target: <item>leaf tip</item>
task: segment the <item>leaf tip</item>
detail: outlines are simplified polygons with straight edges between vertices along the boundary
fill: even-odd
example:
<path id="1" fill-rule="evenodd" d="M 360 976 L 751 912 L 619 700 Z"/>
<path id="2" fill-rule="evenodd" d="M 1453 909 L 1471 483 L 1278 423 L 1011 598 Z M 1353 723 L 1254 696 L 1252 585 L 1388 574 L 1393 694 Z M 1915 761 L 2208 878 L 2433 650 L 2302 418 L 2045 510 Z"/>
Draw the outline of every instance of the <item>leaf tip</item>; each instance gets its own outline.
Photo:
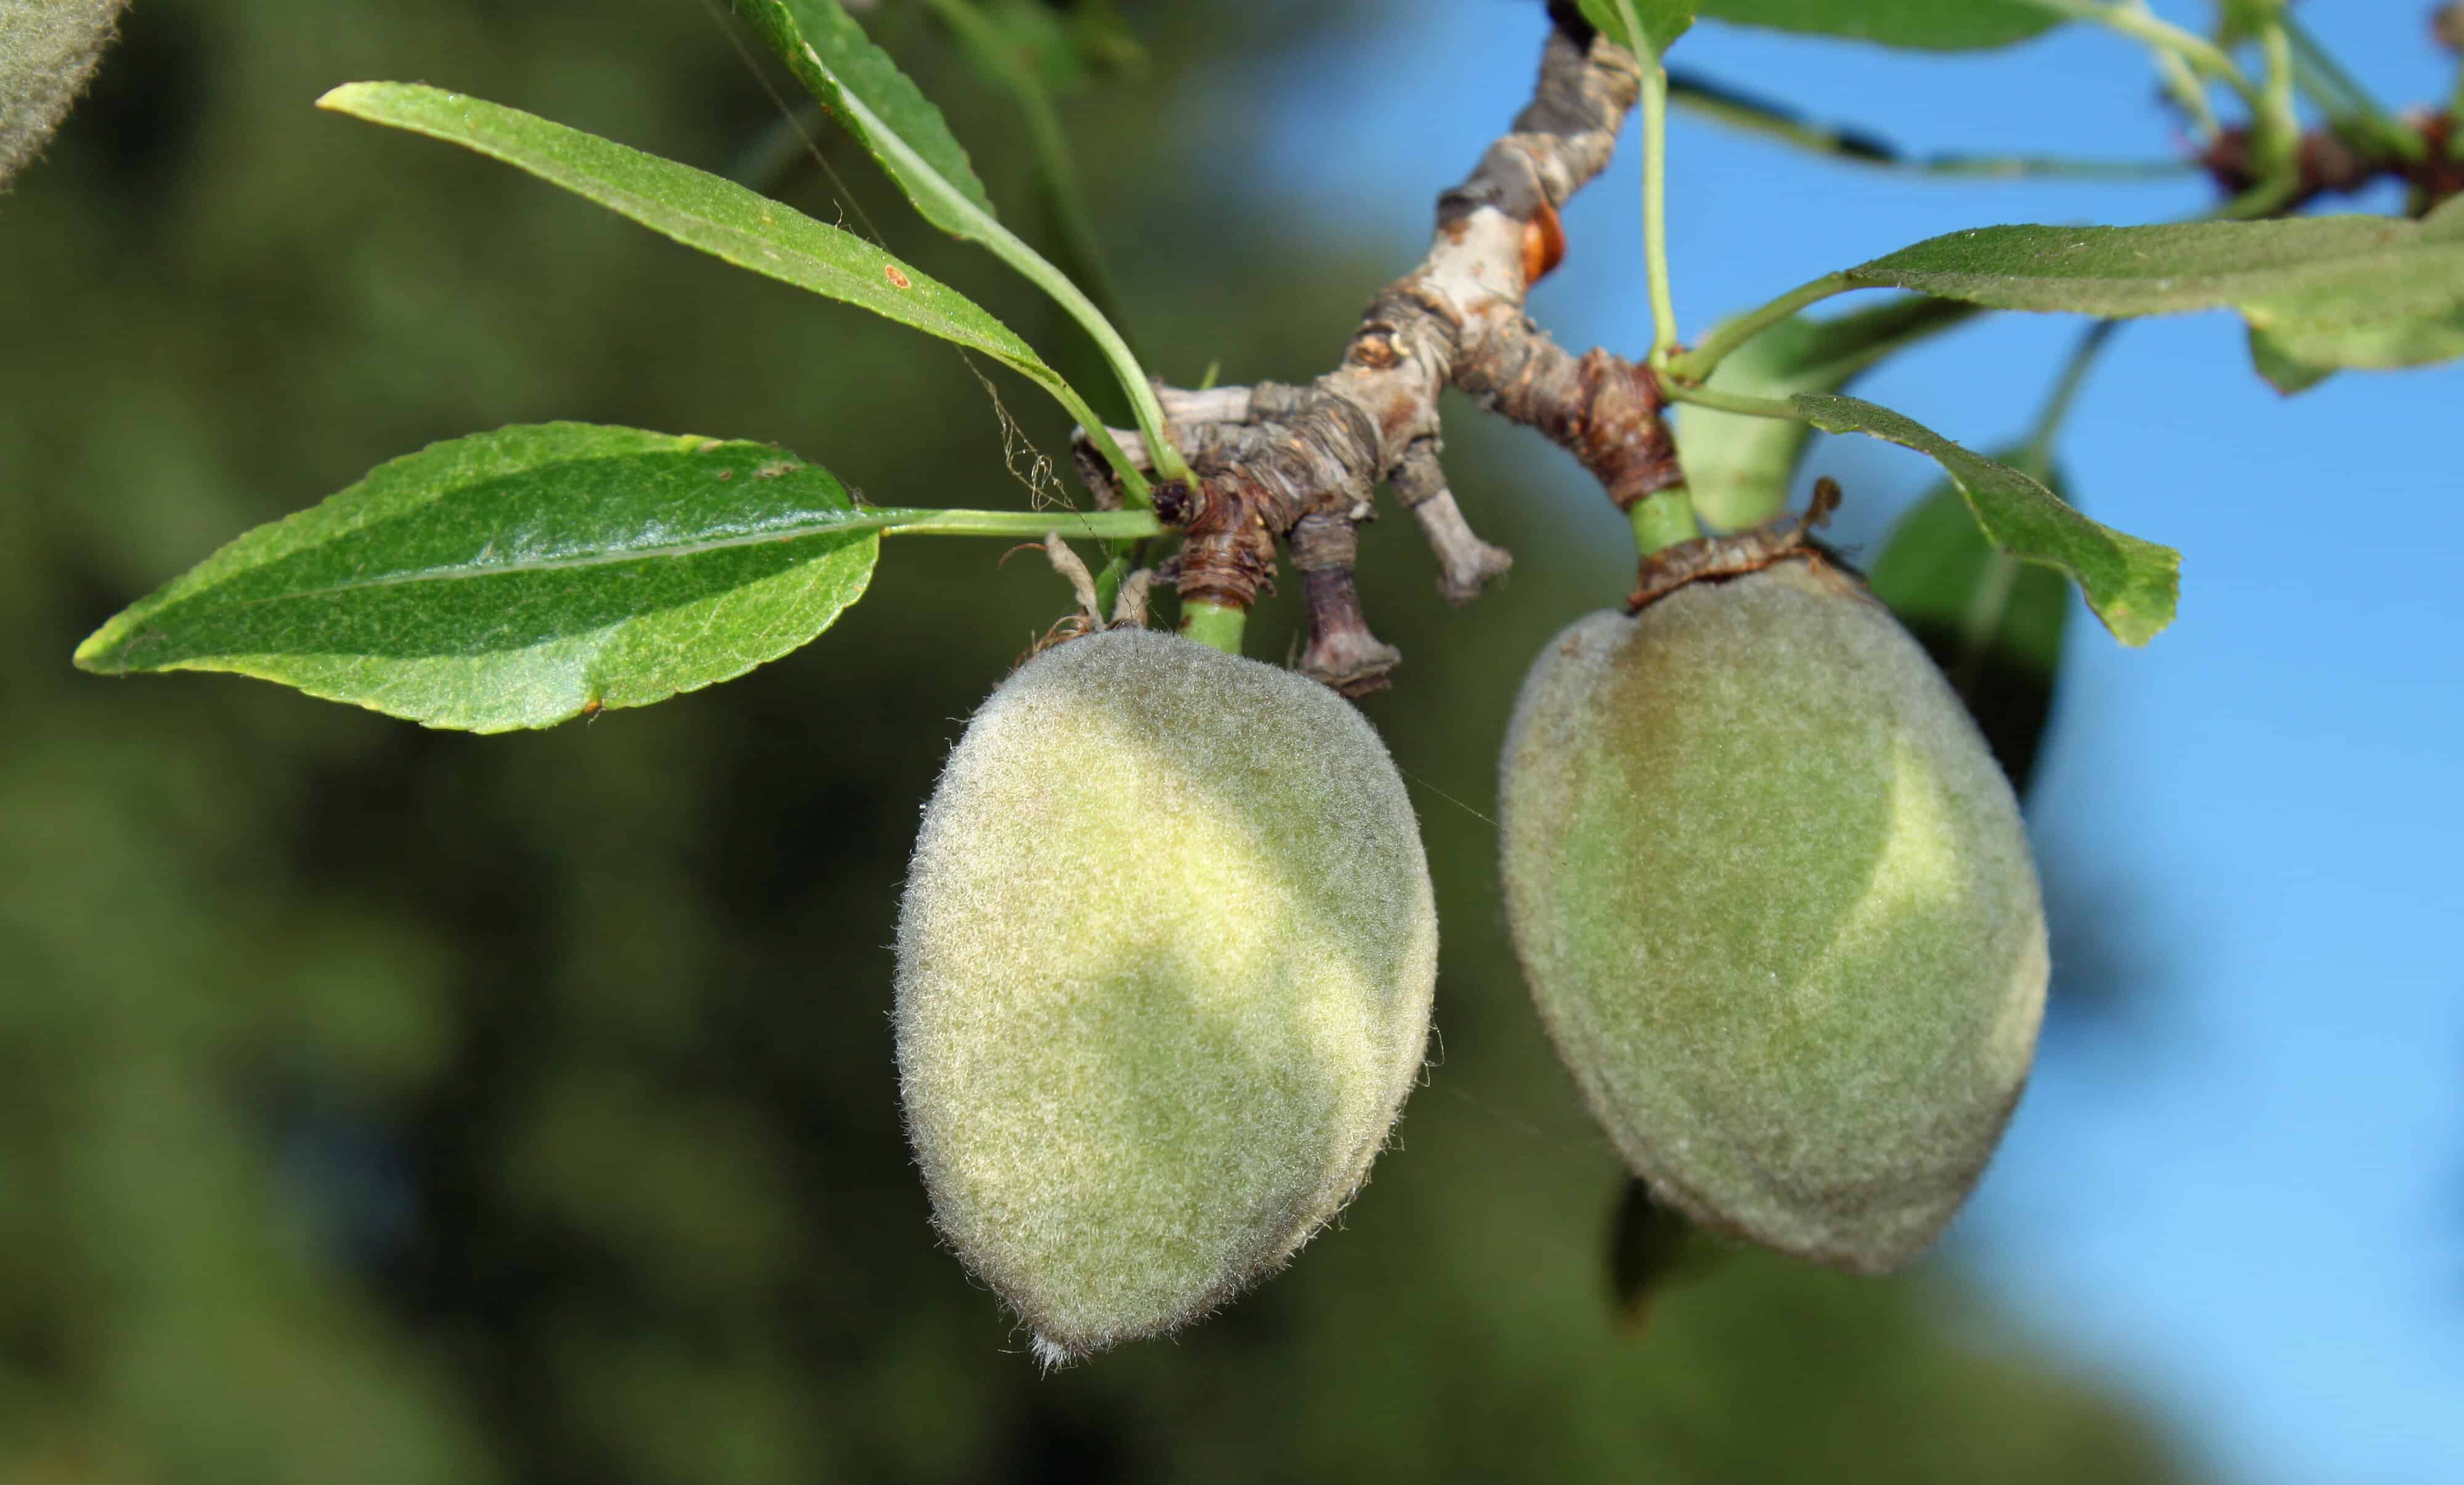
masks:
<path id="1" fill-rule="evenodd" d="M 95 674 L 117 674 L 126 670 L 121 639 L 121 622 L 116 618 L 99 628 L 78 644 L 72 657 L 73 663 L 78 669 Z"/>

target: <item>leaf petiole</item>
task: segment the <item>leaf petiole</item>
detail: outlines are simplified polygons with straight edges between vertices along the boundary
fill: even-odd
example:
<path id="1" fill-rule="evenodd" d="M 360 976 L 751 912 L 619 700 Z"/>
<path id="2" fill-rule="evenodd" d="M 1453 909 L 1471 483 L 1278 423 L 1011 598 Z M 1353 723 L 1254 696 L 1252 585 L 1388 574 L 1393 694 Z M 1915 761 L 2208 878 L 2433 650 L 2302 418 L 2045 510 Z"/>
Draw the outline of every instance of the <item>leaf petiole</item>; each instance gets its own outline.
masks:
<path id="1" fill-rule="evenodd" d="M 1812 421 L 1790 402 L 1728 392 L 1676 381 L 1668 371 L 1661 371 L 1658 382 L 1665 394 L 1673 400 L 1743 415 L 1804 423 Z"/>
<path id="2" fill-rule="evenodd" d="M 1699 346 L 1666 359 L 1664 383 L 1684 383 L 1698 386 L 1727 356 L 1759 334 L 1786 320 L 1804 308 L 1857 287 L 1844 273 L 1833 273 L 1812 281 L 1727 322 Z"/>
<path id="3" fill-rule="evenodd" d="M 1065 511 L 988 511 L 864 507 L 855 512 L 856 518 L 836 524 L 851 529 L 869 527 L 881 530 L 885 535 L 949 535 L 1035 538 L 1053 533 L 1084 539 L 1129 540 L 1161 535 L 1166 528 L 1151 511 L 1134 510 L 1084 512 Z"/>
<path id="4" fill-rule="evenodd" d="M 2263 114 L 2267 105 L 2261 92 L 2226 52 L 2205 38 L 2167 21 L 2142 7 L 2098 0 L 2031 0 L 2038 7 L 2076 19 L 2100 25 L 2179 59 L 2198 74 L 2211 77 L 2230 87 L 2255 116 Z"/>
<path id="5" fill-rule="evenodd" d="M 2050 466 L 2054 445 L 2096 360 L 2121 325 L 2121 320 L 2102 319 L 2088 327 L 2065 361 L 2023 447 L 2023 457 L 2040 468 L 2028 470 L 2042 479 L 2042 468 Z"/>
<path id="6" fill-rule="evenodd" d="M 2182 175 L 2197 167 L 2182 160 L 2097 160 L 2049 156 L 2001 156 L 1943 153 L 1913 155 L 1854 126 L 1819 123 L 1773 102 L 1674 68 L 1669 73 L 1669 101 L 1673 106 L 1729 128 L 1852 165 L 1938 177 L 2002 179 L 2067 178 L 2100 180 L 2145 180 Z"/>

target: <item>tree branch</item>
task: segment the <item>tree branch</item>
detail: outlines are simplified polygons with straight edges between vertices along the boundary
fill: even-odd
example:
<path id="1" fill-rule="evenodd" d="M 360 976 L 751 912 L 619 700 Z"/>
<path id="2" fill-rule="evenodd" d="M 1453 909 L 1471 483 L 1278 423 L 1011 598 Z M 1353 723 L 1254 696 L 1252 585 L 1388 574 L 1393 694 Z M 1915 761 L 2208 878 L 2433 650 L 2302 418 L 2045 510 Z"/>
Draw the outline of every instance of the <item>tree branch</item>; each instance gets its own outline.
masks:
<path id="1" fill-rule="evenodd" d="M 1375 297 L 1336 368 L 1305 386 L 1266 383 L 1197 392 L 1159 388 L 1173 439 L 1199 480 L 1197 489 L 1158 502 L 1158 513 L 1186 521 L 1177 577 L 1183 600 L 1247 607 L 1272 576 L 1276 542 L 1288 540 L 1309 590 L 1311 634 L 1300 668 L 1351 695 L 1380 687 L 1400 655 L 1369 632 L 1353 584 L 1354 527 L 1374 514 L 1373 490 L 1386 482 L 1414 514 L 1441 561 L 1440 590 L 1452 601 L 1466 601 L 1510 565 L 1510 556 L 1471 532 L 1441 469 L 1440 392 L 1459 386 L 1489 409 L 1538 429 L 1575 454 L 1622 508 L 1682 481 L 1658 383 L 1645 367 L 1598 350 L 1577 358 L 1553 343 L 1523 312 L 1529 286 L 1563 252 L 1557 207 L 1604 169 L 1641 83 L 1635 57 L 1608 41 L 1557 32 L 1548 40 L 1532 99 L 1464 181 L 1439 198 L 1435 234 L 1423 261 Z M 1153 453 L 1132 433 L 1114 434 L 1133 461 Z"/>

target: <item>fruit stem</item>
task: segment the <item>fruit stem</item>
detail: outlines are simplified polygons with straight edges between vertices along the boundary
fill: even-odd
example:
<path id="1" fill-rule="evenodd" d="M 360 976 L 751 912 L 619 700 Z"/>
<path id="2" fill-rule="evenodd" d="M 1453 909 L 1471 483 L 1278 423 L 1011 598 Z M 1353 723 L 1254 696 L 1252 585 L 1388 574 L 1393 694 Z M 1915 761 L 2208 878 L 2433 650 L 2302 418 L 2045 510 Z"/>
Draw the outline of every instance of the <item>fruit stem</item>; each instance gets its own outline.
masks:
<path id="1" fill-rule="evenodd" d="M 1244 609 L 1200 601 L 1183 603 L 1180 629 L 1184 637 L 1229 654 L 1240 655 L 1246 616 Z"/>
<path id="2" fill-rule="evenodd" d="M 1689 491 L 1683 484 L 1655 492 L 1635 504 L 1628 512 L 1639 554 L 1645 558 L 1682 542 L 1697 539 L 1701 535 Z"/>

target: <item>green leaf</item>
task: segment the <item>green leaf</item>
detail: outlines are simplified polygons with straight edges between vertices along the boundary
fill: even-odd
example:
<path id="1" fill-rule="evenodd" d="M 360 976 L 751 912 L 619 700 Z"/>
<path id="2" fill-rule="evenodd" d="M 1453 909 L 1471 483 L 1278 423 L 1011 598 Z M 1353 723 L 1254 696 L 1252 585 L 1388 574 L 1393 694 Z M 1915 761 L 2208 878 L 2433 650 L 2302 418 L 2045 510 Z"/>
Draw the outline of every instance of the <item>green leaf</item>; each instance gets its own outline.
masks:
<path id="1" fill-rule="evenodd" d="M 2288 396 L 2305 391 L 2333 375 L 2336 368 L 2312 364 L 2289 353 L 2270 333 L 2252 327 L 2248 334 L 2248 346 L 2254 366 L 2264 380 Z"/>
<path id="2" fill-rule="evenodd" d="M 1868 574 L 1868 584 L 1923 644 L 1966 703 L 2015 790 L 2026 791 L 2050 714 L 2069 605 L 2068 585 L 2060 574 L 1993 550 L 1957 489 L 1947 484 L 1926 494 L 1900 520 Z M 2061 492 L 2057 473 L 2023 448 L 2001 453 L 2002 462 Z"/>
<path id="3" fill-rule="evenodd" d="M 950 7 L 963 7 L 998 38 L 1004 50 L 1028 67 L 1040 87 L 1056 96 L 1076 93 L 1103 73 L 1142 73 L 1151 65 L 1146 52 L 1110 0 L 1080 0 L 1064 11 L 1043 0 L 927 0 L 934 10 L 945 14 Z M 986 73 L 986 79 L 1006 88 L 1010 81 Z"/>
<path id="4" fill-rule="evenodd" d="M 1111 367 L 1167 478 L 1185 473 L 1152 384 L 1121 333 L 1077 284 L 1001 223 L 941 115 L 834 0 L 736 0 L 737 10 L 822 103 L 861 140 L 926 219 L 957 237 L 979 242 L 1051 297 L 1093 338 Z M 1074 410 L 1121 474 L 1132 504 L 1145 503 L 1146 480 L 1102 435 L 1102 422 L 1081 404 Z"/>
<path id="5" fill-rule="evenodd" d="M 437 727 L 486 732 L 549 726 L 598 709 L 641 706 L 737 676 L 811 641 L 865 591 L 878 552 L 877 514 L 857 510 L 829 472 L 762 445 L 576 424 L 521 426 L 442 443 L 388 463 L 317 507 L 248 533 L 99 629 L 76 653 L 79 666 L 103 673 L 188 669 L 236 671 Z"/>
<path id="6" fill-rule="evenodd" d="M 1725 21 L 1852 39 L 1897 47 L 1934 50 L 1969 50 L 2005 46 L 2039 34 L 2066 18 L 2026 0 L 1695 0 L 1699 14 Z"/>
<path id="7" fill-rule="evenodd" d="M 1763 398 L 1784 398 L 1793 393 L 1836 391 L 1890 353 L 1963 322 L 1975 313 L 1969 306 L 1918 296 L 1831 318 L 1793 317 L 1758 335 L 1723 360 L 1705 383 L 1716 390 Z M 1718 529 L 1738 530 L 1770 519 L 1785 509 L 1792 477 L 1812 430 L 1802 423 L 1688 405 L 1680 413 L 1683 463 L 1698 513 Z"/>
<path id="8" fill-rule="evenodd" d="M 947 232 L 962 238 L 991 242 L 996 209 L 939 111 L 835 0 L 737 0 L 737 11 L 805 87 L 871 154 L 923 216 Z"/>
<path id="9" fill-rule="evenodd" d="M 1117 325 L 1124 317 L 1086 204 L 1067 133 L 1054 107 L 1045 79 L 1050 67 L 1037 64 L 1039 39 L 1044 55 L 1075 55 L 1064 45 L 1067 35 L 1058 17 L 1041 3 L 1006 6 L 1002 13 L 1049 30 L 1050 34 L 1021 33 L 1021 22 L 999 23 L 970 0 L 924 0 L 950 29 L 979 77 L 1010 94 L 1023 118 L 1049 219 L 1060 233 L 1063 264 L 1103 313 Z"/>
<path id="10" fill-rule="evenodd" d="M 2072 509 L 2035 478 L 1959 446 L 1893 410 L 1845 396 L 1798 393 L 1788 400 L 1810 423 L 1828 431 L 1863 433 L 1926 453 L 1942 465 L 1963 495 L 1976 522 L 1997 549 L 2022 560 L 2056 568 L 2079 584 L 2091 608 L 2121 642 L 2143 645 L 2173 620 L 2178 597 L 2179 552 L 2105 527 Z"/>
<path id="11" fill-rule="evenodd" d="M 2123 228 L 1996 227 L 1939 236 L 1847 271 L 1856 286 L 1902 288 L 1995 308 L 2131 317 L 2232 307 L 2266 340 L 2262 349 L 2278 366 L 2401 368 L 2464 357 L 2464 197 L 2419 222 L 2353 216 Z"/>
<path id="12" fill-rule="evenodd" d="M 1691 26 L 1697 7 L 1692 0 L 1578 0 L 1582 16 L 1608 38 L 1636 51 L 1620 5 L 1630 6 L 1655 55 L 1661 54 Z"/>
<path id="13" fill-rule="evenodd" d="M 824 224 L 720 177 L 494 103 L 416 84 L 360 82 L 338 87 L 318 100 L 319 107 L 460 144 L 559 185 L 675 240 L 744 268 L 862 308 L 994 358 L 1042 384 L 1083 421 L 1085 404 L 1023 340 L 972 300 L 851 233 Z"/>

